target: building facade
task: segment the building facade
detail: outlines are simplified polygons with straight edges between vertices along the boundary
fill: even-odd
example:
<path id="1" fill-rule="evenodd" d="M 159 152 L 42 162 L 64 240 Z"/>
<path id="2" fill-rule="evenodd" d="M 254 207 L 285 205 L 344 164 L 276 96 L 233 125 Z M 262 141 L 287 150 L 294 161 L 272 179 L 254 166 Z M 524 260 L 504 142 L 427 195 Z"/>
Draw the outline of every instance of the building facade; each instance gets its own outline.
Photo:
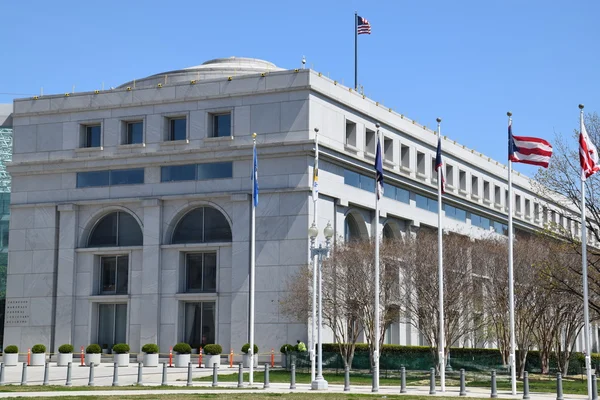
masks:
<path id="1" fill-rule="evenodd" d="M 262 60 L 232 58 L 207 61 L 204 65 L 137 79 L 112 90 L 17 99 L 13 104 L 14 154 L 8 170 L 12 176 L 7 312 L 16 311 L 5 323 L 5 343 L 26 347 L 43 342 L 54 352 L 62 342 L 75 345 L 129 343 L 135 352 L 145 343 L 158 343 L 163 350 L 181 340 L 196 346 L 213 342 L 238 350 L 248 339 L 248 286 L 251 192 L 252 132 L 257 132 L 260 192 L 256 223 L 256 342 L 262 350 L 309 337 L 309 321 L 295 321 L 282 313 L 280 305 L 288 281 L 310 262 L 308 231 L 314 212 L 311 190 L 315 129 L 319 129 L 320 173 L 317 223 L 321 232 L 329 221 L 335 229 L 335 241 L 354 236 L 371 237 L 377 226 L 387 236 L 395 236 L 424 226 L 437 227 L 436 175 L 433 171 L 437 138 L 433 131 L 313 70 L 284 70 Z M 444 137 L 443 142 L 447 188 L 444 228 L 476 236 L 492 231 L 506 236 L 507 166 Z M 515 228 L 534 232 L 552 221 L 576 233 L 580 225 L 561 216 L 559 205 L 537 197 L 528 178 L 514 175 Z M 374 218 L 374 163 L 377 123 L 381 124 L 386 185 L 379 221 Z M 424 344 L 417 330 L 402 322 L 394 324 L 385 335 L 387 343 Z"/>

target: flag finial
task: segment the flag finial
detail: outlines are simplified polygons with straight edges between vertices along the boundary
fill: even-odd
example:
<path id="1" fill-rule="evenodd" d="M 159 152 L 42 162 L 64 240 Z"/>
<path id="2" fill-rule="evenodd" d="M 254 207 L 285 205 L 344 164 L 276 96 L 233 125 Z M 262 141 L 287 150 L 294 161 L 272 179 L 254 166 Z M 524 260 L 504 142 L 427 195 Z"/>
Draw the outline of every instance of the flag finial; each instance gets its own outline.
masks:
<path id="1" fill-rule="evenodd" d="M 314 128 L 315 133 L 318 133 L 319 132 L 319 128 Z"/>
<path id="2" fill-rule="evenodd" d="M 257 133 L 253 133 L 252 136 L 253 139 L 256 139 L 257 135 Z"/>
<path id="3" fill-rule="evenodd" d="M 379 129 L 381 125 L 379 125 L 381 124 L 377 122 L 375 125 L 377 129 L 378 128 Z"/>
<path id="4" fill-rule="evenodd" d="M 437 119 L 436 117 L 436 121 L 438 124 L 442 122 L 442 119 L 438 117 Z"/>
<path id="5" fill-rule="evenodd" d="M 584 109 L 584 105 L 583 104 L 579 104 L 578 108 L 579 107 L 582 111 Z"/>
<path id="6" fill-rule="evenodd" d="M 507 114 L 508 117 L 511 117 L 512 116 L 512 112 L 508 111 Z"/>

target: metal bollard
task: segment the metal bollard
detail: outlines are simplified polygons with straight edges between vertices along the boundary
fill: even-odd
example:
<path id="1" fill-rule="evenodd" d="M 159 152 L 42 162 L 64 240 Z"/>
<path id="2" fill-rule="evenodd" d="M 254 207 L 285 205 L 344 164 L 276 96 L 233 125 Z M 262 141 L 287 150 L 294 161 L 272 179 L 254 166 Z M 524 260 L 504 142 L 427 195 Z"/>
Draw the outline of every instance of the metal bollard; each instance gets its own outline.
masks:
<path id="1" fill-rule="evenodd" d="M 49 385 L 49 362 L 47 362 L 45 363 L 44 376 L 43 385 L 45 386 Z"/>
<path id="2" fill-rule="evenodd" d="M 594 374 L 592 377 L 592 400 L 598 400 L 597 381 L 597 376 Z"/>
<path id="3" fill-rule="evenodd" d="M 243 387 L 243 367 L 242 363 L 239 364 L 238 373 L 238 383 L 237 387 L 239 388 Z"/>
<path id="4" fill-rule="evenodd" d="M 94 364 L 92 361 L 90 364 L 89 373 L 89 377 L 88 386 L 95 386 L 94 379 Z"/>
<path id="5" fill-rule="evenodd" d="M 562 377 L 561 373 L 557 373 L 557 400 L 564 400 L 563 393 L 562 381 Z"/>
<path id="6" fill-rule="evenodd" d="M 270 388 L 269 377 L 269 365 L 267 362 L 265 365 L 264 381 L 263 388 L 265 389 Z"/>
<path id="7" fill-rule="evenodd" d="M 344 384 L 344 391 L 350 391 L 350 375 L 349 371 L 350 371 L 348 366 L 345 367 Z"/>
<path id="8" fill-rule="evenodd" d="M 524 371 L 523 382 L 523 398 L 524 400 L 528 400 L 530 399 L 529 392 L 529 385 L 528 372 L 526 371 Z"/>
<path id="9" fill-rule="evenodd" d="M 72 362 L 69 362 L 67 366 L 67 373 L 65 385 L 68 386 L 72 386 L 71 377 Z"/>
<path id="10" fill-rule="evenodd" d="M 401 367 L 401 382 L 400 393 L 405 393 L 407 392 L 406 387 L 406 372 L 405 367 Z"/>
<path id="11" fill-rule="evenodd" d="M 296 369 L 295 364 L 291 364 L 291 374 L 290 389 L 292 390 L 296 389 Z"/>
<path id="12" fill-rule="evenodd" d="M 143 362 L 139 362 L 138 365 L 137 386 L 138 385 L 142 385 L 143 383 Z"/>
<path id="13" fill-rule="evenodd" d="M 162 380 L 161 385 L 162 386 L 167 386 L 167 364 L 163 362 Z"/>
<path id="14" fill-rule="evenodd" d="M 112 387 L 113 386 L 119 386 L 118 377 L 118 363 L 116 362 L 114 362 L 113 377 Z"/>
<path id="15" fill-rule="evenodd" d="M 429 394 L 436 394 L 435 377 L 435 370 L 436 369 L 432 368 L 430 370 L 430 389 Z"/>
<path id="16" fill-rule="evenodd" d="M 497 398 L 497 389 L 496 376 L 496 372 L 497 371 L 493 370 L 491 372 L 491 398 Z"/>
<path id="17" fill-rule="evenodd" d="M 27 385 L 27 363 L 23 363 L 22 375 L 21 384 L 22 385 Z"/>
<path id="18" fill-rule="evenodd" d="M 466 388 L 465 375 L 465 371 L 464 369 L 460 369 L 460 387 L 459 396 L 466 396 Z"/>
<path id="19" fill-rule="evenodd" d="M 188 364 L 187 381 L 186 387 L 187 386 L 191 386 L 193 385 L 192 380 L 192 364 L 190 361 Z"/>
<path id="20" fill-rule="evenodd" d="M 0 363 L 0 385 L 5 385 L 4 374 L 4 363 Z"/>
<path id="21" fill-rule="evenodd" d="M 213 366 L 213 378 L 212 387 L 217 387 L 218 385 L 218 369 L 217 363 L 214 363 Z"/>

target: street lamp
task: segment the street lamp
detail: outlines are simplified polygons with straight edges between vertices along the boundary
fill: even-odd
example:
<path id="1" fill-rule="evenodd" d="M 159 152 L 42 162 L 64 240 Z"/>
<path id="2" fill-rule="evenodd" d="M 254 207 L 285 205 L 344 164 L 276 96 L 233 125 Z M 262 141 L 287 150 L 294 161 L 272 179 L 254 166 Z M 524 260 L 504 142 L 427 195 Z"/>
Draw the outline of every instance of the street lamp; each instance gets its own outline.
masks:
<path id="1" fill-rule="evenodd" d="M 316 379 L 312 381 L 311 386 L 312 390 L 324 390 L 328 388 L 328 382 L 323 378 L 322 369 L 322 265 L 323 259 L 328 256 L 330 248 L 330 242 L 334 232 L 333 228 L 329 222 L 328 223 L 323 232 L 326 240 L 326 246 L 324 249 L 320 243 L 318 248 L 315 248 L 315 242 L 318 235 L 319 231 L 315 223 L 312 224 L 308 231 L 311 242 L 311 257 L 317 260 L 318 274 L 318 356 L 318 366 Z"/>

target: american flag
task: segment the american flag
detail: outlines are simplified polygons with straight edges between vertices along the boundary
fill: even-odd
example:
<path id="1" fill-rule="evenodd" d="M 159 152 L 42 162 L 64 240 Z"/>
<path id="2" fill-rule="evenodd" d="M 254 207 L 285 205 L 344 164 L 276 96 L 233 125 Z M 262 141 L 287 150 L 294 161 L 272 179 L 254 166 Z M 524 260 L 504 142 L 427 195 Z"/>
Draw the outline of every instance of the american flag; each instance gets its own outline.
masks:
<path id="1" fill-rule="evenodd" d="M 359 35 L 362 34 L 371 34 L 371 28 L 370 24 L 367 19 L 363 18 L 364 17 L 357 16 L 357 32 Z"/>

